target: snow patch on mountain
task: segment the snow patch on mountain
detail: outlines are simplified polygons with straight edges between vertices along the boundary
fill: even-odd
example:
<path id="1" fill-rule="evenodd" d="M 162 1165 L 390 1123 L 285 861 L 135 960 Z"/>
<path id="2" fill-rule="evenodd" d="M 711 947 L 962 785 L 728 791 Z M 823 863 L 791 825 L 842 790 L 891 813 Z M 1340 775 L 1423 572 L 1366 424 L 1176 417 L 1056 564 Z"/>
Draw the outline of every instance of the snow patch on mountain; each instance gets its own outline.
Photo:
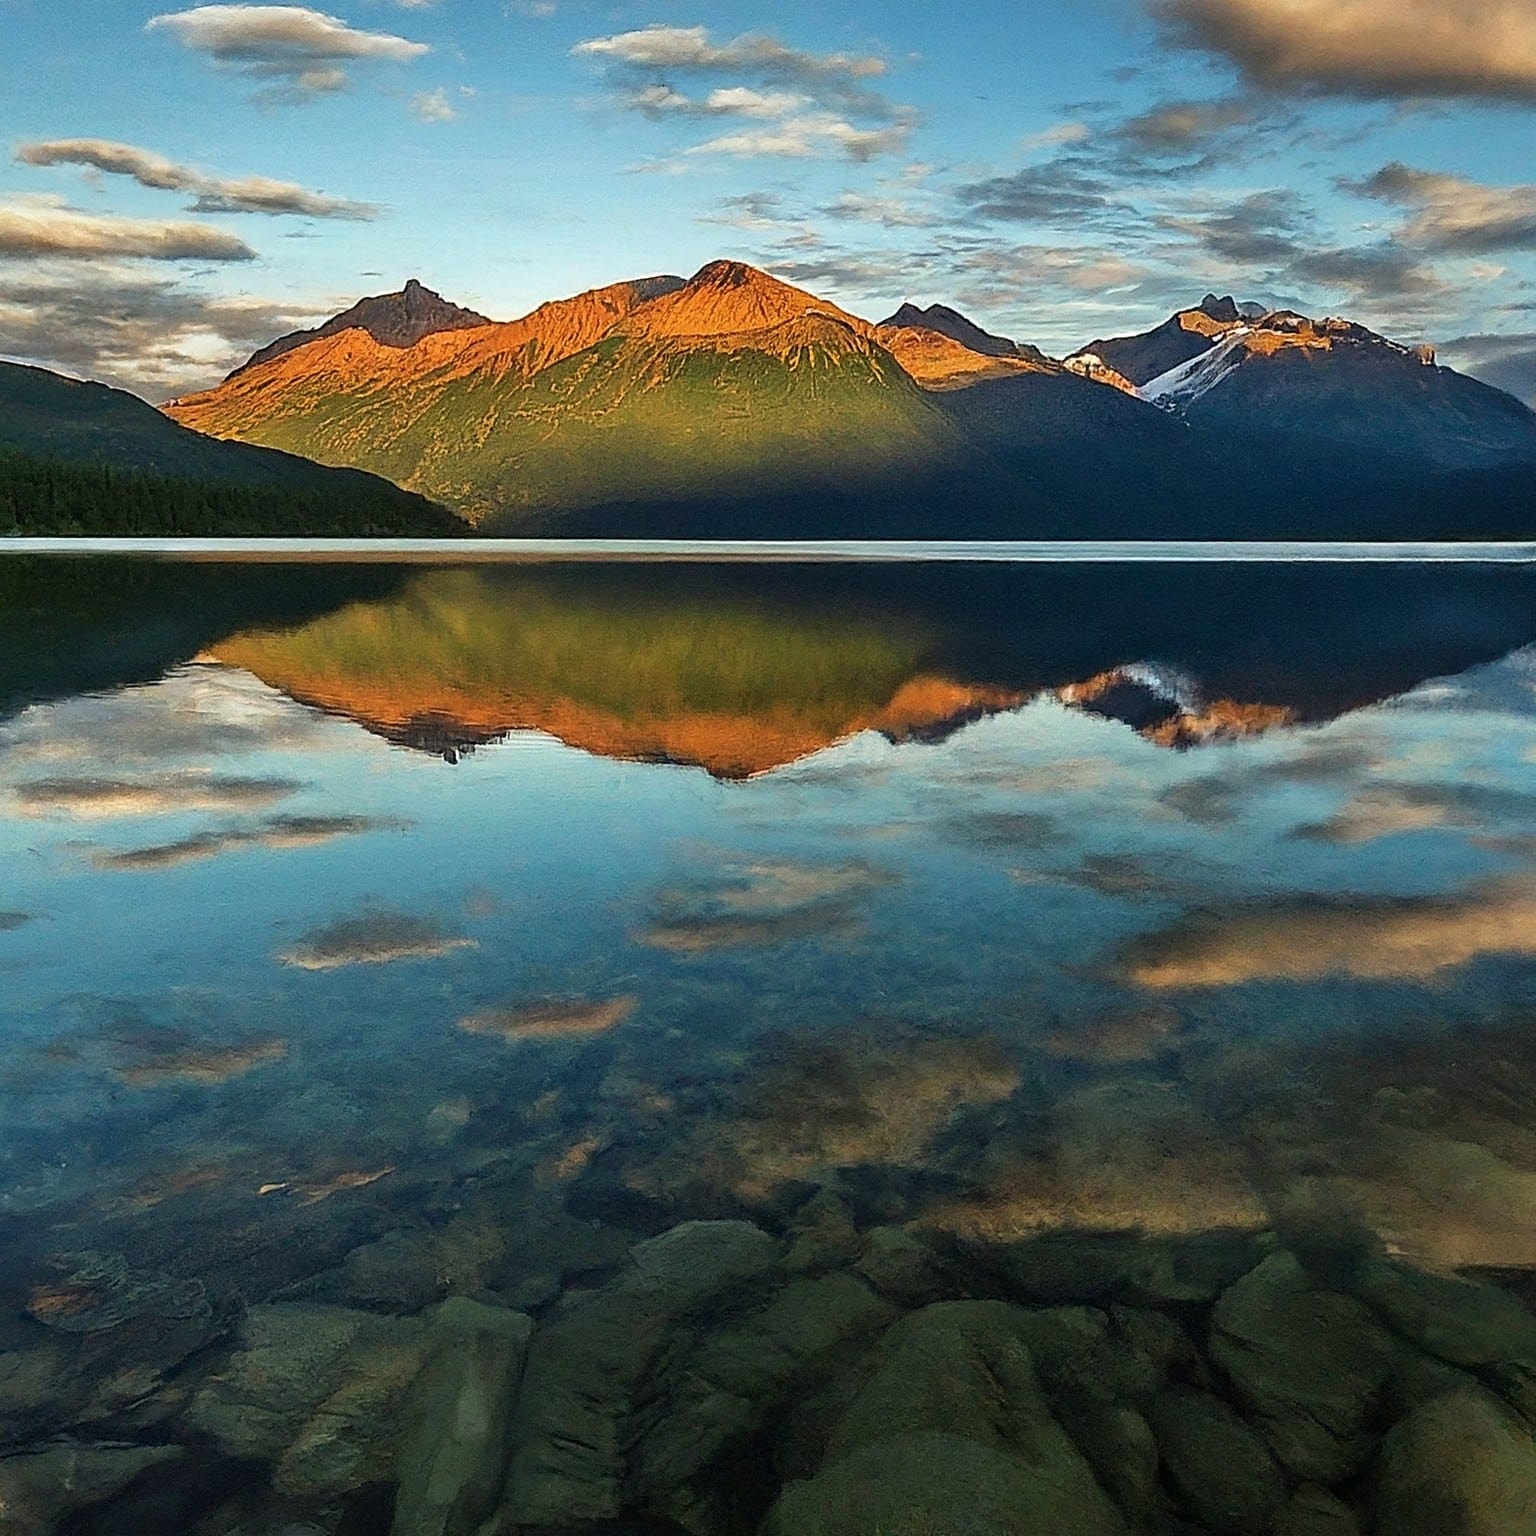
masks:
<path id="1" fill-rule="evenodd" d="M 1241 365 L 1244 358 L 1244 342 L 1253 333 L 1249 327 L 1240 326 L 1227 333 L 1218 343 L 1207 351 L 1169 370 L 1141 386 L 1142 398 L 1164 406 L 1188 405 L 1206 395 Z"/>

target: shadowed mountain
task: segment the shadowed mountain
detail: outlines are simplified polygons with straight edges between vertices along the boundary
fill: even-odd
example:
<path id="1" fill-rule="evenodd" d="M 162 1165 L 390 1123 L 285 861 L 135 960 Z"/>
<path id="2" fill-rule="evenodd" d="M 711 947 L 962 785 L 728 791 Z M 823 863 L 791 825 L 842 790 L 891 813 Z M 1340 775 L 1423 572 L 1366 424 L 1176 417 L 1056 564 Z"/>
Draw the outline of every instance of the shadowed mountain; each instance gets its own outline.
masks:
<path id="1" fill-rule="evenodd" d="M 455 305 L 411 278 L 400 292 L 365 298 L 319 327 L 289 333 L 260 349 L 230 377 L 270 361 L 316 339 L 332 336 L 350 329 L 362 329 L 382 346 L 405 349 L 433 333 L 477 328 L 491 323 L 485 316 Z"/>
<path id="2" fill-rule="evenodd" d="M 1219 298 L 1208 293 L 1199 306 L 1178 312 L 1152 331 L 1130 336 L 1096 340 L 1072 355 L 1074 359 L 1097 359 L 1138 387 L 1207 351 L 1219 337 L 1241 321 L 1241 312 L 1232 297 Z"/>
<path id="3" fill-rule="evenodd" d="M 218 441 L 181 426 L 130 393 L 24 366 L 0 362 L 0 524 L 24 533 L 205 533 L 450 535 L 463 530 L 451 513 L 378 477 L 350 468 L 325 468 L 305 458 L 245 443 Z"/>
<path id="4" fill-rule="evenodd" d="M 1009 474 L 1034 487 L 1042 507 L 1063 509 L 1059 514 L 1036 513 L 1031 535 L 1044 538 L 1114 538 L 1139 536 L 1149 507 L 1161 508 L 1160 525 L 1187 537 L 1227 537 L 1235 520 L 1221 446 L 1176 418 L 1124 393 L 1058 368 L 983 380 L 939 398 L 962 434 L 1002 465 Z M 1261 502 L 1258 513 L 1272 528 L 1281 516 L 1280 508 L 1266 514 Z M 1244 513 L 1253 516 L 1256 500 L 1248 498 Z"/>
<path id="5" fill-rule="evenodd" d="M 168 560 L 10 555 L 0 560 L 0 720 L 35 703 L 154 681 L 232 633 L 259 626 L 302 626 L 337 608 L 363 601 L 384 602 L 401 588 L 407 573 L 400 567 L 363 562 L 347 565 L 186 562 Z"/>
<path id="6" fill-rule="evenodd" d="M 1133 381 L 1146 399 L 1178 412 L 1192 423 L 1229 436 L 1330 445 L 1433 470 L 1493 470 L 1515 463 L 1536 468 L 1536 414 L 1510 395 L 1436 364 L 1433 348 L 1403 346 L 1345 319 L 1314 320 L 1290 311 L 1256 313 L 1256 308 L 1209 296 L 1197 309 L 1184 311 L 1145 335 L 1091 344 L 1079 357 L 1101 360 Z"/>

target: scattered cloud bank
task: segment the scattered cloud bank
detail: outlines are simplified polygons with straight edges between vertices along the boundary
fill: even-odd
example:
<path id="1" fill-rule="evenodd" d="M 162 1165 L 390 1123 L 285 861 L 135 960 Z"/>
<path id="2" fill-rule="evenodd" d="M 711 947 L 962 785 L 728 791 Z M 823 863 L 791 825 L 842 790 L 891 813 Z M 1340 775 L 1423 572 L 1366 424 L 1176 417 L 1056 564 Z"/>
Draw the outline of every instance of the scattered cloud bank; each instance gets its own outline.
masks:
<path id="1" fill-rule="evenodd" d="M 257 253 L 239 238 L 213 227 L 190 222 L 93 214 L 51 202 L 0 204 L 0 259 L 50 259 L 87 262 L 104 258 L 126 258 L 162 261 L 250 261 Z"/>
<path id="2" fill-rule="evenodd" d="M 882 58 L 838 52 L 823 54 L 794 49 L 767 35 L 744 35 L 725 43 L 714 42 L 705 26 L 681 27 L 659 24 L 637 30 L 583 41 L 573 50 L 577 55 L 609 58 L 643 69 L 698 72 L 736 70 L 808 87 L 830 81 L 838 91 L 845 90 L 847 82 L 879 77 L 888 69 Z"/>
<path id="3" fill-rule="evenodd" d="M 146 25 L 146 31 L 165 33 L 185 47 L 206 56 L 216 66 L 264 83 L 263 94 L 270 98 L 302 99 L 346 88 L 349 68 L 353 64 L 380 62 L 408 63 L 430 52 L 429 46 L 393 34 L 359 31 L 338 18 L 310 8 L 280 5 L 218 4 L 154 16 Z"/>
<path id="4" fill-rule="evenodd" d="M 632 994 L 601 1001 L 575 1000 L 550 1000 L 535 1004 L 486 1008 L 461 1018 L 457 1026 L 467 1033 L 498 1038 L 510 1042 L 582 1038 L 607 1032 L 628 1018 L 638 1001 Z"/>
<path id="5" fill-rule="evenodd" d="M 862 925 L 870 897 L 895 877 L 859 862 L 831 867 L 769 862 L 742 866 L 730 865 L 696 885 L 666 888 L 658 894 L 654 919 L 637 937 L 649 946 L 677 953 L 693 953 L 776 945 L 807 939 L 829 941 L 847 937 Z"/>
<path id="6" fill-rule="evenodd" d="M 438 89 L 416 93 L 411 97 L 410 112 L 420 121 L 430 123 L 452 122 L 458 119 L 459 112 L 449 99 L 446 89 Z"/>
<path id="7" fill-rule="evenodd" d="M 1193 917 L 1131 944 L 1122 957 L 1123 974 L 1129 982 L 1154 990 L 1227 986 L 1262 980 L 1314 981 L 1338 976 L 1426 981 L 1449 969 L 1487 954 L 1529 954 L 1536 950 L 1536 890 L 1525 880 L 1491 881 L 1459 896 L 1286 901 L 1271 906 Z"/>
<path id="8" fill-rule="evenodd" d="M 1536 0 L 1152 0 L 1152 9 L 1179 41 L 1230 60 L 1249 78 L 1267 87 L 1288 87 L 1374 99 L 1463 98 L 1536 102 Z"/>
<path id="9" fill-rule="evenodd" d="M 107 174 L 127 177 L 150 189 L 179 192 L 190 197 L 189 211 L 208 214 L 252 213 L 370 221 L 382 212 L 376 205 L 332 197 L 288 182 L 257 176 L 237 178 L 219 177 L 173 161 L 150 150 L 110 140 L 81 138 L 25 143 L 17 148 L 16 160 L 32 166 L 78 165 Z"/>
<path id="10" fill-rule="evenodd" d="M 111 262 L 96 265 L 72 260 L 66 273 L 51 265 L 19 272 L 0 289 L 0 353 L 123 387 L 159 400 L 214 381 L 275 336 L 315 323 L 323 314 L 292 302 L 255 296 L 215 296 Z"/>
<path id="11" fill-rule="evenodd" d="M 1509 827 L 1536 823 L 1536 796 L 1494 786 L 1475 784 L 1423 782 L 1395 784 L 1381 783 L 1355 794 L 1326 819 L 1298 827 L 1292 836 L 1302 840 L 1356 845 L 1399 834 L 1442 828 L 1479 830 L 1490 837 Z"/>
<path id="12" fill-rule="evenodd" d="M 1365 179 L 1339 179 L 1339 189 L 1395 205 L 1407 213 L 1395 237 L 1422 250 L 1463 255 L 1480 255 L 1513 250 L 1536 250 L 1536 184 L 1490 186 L 1460 177 L 1411 167 L 1394 161 Z"/>
<path id="13" fill-rule="evenodd" d="M 571 52 L 604 66 L 606 83 L 621 106 L 654 120 L 714 122 L 734 125 L 686 148 L 685 157 L 709 156 L 805 158 L 840 155 L 861 162 L 902 151 L 917 119 L 913 109 L 897 104 L 867 83 L 886 74 L 887 63 L 878 56 L 802 51 L 761 33 L 717 42 L 706 27 L 656 26 L 580 41 Z M 678 79 L 698 82 L 697 89 L 681 90 L 673 82 Z"/>

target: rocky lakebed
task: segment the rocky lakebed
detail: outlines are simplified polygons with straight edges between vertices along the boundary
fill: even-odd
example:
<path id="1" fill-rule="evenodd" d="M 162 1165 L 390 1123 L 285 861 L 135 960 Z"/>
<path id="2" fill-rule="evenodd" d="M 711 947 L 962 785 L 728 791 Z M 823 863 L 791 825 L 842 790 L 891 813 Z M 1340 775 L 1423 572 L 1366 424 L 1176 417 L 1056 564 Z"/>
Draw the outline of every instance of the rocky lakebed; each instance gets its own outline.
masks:
<path id="1" fill-rule="evenodd" d="M 800 1189 L 758 1219 L 685 1220 L 622 1250 L 610 1230 L 569 1216 L 542 1223 L 555 1268 L 540 1274 L 487 1248 L 455 1284 L 445 1276 L 474 1208 L 408 1240 L 330 1221 L 335 1267 L 251 1293 L 172 1278 L 106 1254 L 72 1254 L 32 1288 L 24 1316 L 8 1316 L 0 1356 L 0 1528 L 9 1536 L 369 1536 L 1025 1536 L 1526 1536 L 1536 1528 L 1536 1319 L 1518 1288 L 1430 1273 L 1388 1258 L 1368 1237 L 1344 1229 L 1297 1234 L 1214 1232 L 1178 1239 L 1059 1233 L 1001 1245 L 928 1240 L 900 1225 L 864 1224 L 855 1202 L 824 1186 Z M 423 1305 L 404 1315 L 378 1303 L 416 1290 Z"/>

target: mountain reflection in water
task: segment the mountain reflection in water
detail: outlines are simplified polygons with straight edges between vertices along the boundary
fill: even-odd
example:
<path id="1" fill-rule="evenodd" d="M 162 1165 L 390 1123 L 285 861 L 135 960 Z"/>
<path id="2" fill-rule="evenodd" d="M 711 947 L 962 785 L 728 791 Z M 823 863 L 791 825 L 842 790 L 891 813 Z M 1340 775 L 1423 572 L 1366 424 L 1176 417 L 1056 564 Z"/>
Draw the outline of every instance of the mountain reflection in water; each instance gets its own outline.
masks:
<path id="1" fill-rule="evenodd" d="M 1175 1422 L 1193 1392 L 1264 1463 L 1274 1503 L 1332 1499 L 1370 1530 L 1386 1430 L 1444 1389 L 1518 1406 L 1536 1326 L 1536 878 L 1536 572 L 1514 567 L 263 567 L 0 561 L 0 1030 L 0 1498 L 34 1500 L 38 1532 L 320 1532 L 569 1529 L 625 1515 L 707 1535 L 792 1530 L 858 1455 L 881 1374 L 932 1301 L 1026 1302 L 1031 1353 L 1053 1412 L 1110 1500 L 1093 1532 L 1190 1530 L 1202 1506 Z M 424 1473 L 397 1426 L 442 1418 L 456 1328 L 521 1362 L 512 1312 L 533 1319 L 526 1374 L 474 1476 L 476 1523 L 424 1524 Z M 1143 1482 L 1123 1478 L 1122 1430 L 1153 1457 Z"/>
<path id="2" fill-rule="evenodd" d="M 204 630 L 186 649 L 247 670 L 292 697 L 349 717 L 393 741 L 445 755 L 532 728 L 603 756 L 694 763 L 725 779 L 766 771 L 866 729 L 897 739 L 931 739 L 1049 689 L 1176 744 L 1327 717 L 1507 651 L 1528 639 L 1530 584 L 1521 570 L 1254 566 L 1074 567 L 616 565 L 579 567 L 266 569 L 267 602 L 322 611 L 306 621 L 271 620 Z M 257 583 L 218 566 L 200 567 L 200 579 L 244 592 Z"/>

